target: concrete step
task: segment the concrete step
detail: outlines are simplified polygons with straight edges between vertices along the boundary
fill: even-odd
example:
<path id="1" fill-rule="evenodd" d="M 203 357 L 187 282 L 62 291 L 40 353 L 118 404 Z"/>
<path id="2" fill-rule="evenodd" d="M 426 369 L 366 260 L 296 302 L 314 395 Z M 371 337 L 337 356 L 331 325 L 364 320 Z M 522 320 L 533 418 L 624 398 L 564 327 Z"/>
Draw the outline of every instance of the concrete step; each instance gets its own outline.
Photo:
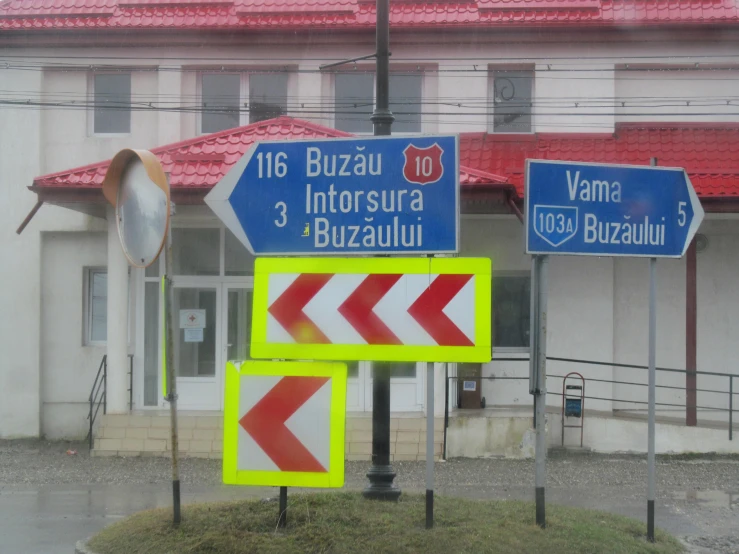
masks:
<path id="1" fill-rule="evenodd" d="M 171 453 L 170 417 L 167 413 L 153 412 L 127 415 L 107 414 L 103 416 L 96 431 L 92 456 L 158 456 L 169 457 Z M 179 450 L 181 456 L 220 459 L 223 451 L 223 414 L 215 412 L 206 414 L 178 414 Z M 422 414 L 391 419 L 390 443 L 391 461 L 425 461 L 426 445 L 426 420 Z M 347 416 L 346 425 L 345 458 L 351 461 L 367 461 L 371 459 L 372 443 L 372 428 L 371 417 L 363 415 L 357 417 Z M 436 460 L 441 458 L 443 442 L 443 418 L 435 418 L 434 451 Z"/>

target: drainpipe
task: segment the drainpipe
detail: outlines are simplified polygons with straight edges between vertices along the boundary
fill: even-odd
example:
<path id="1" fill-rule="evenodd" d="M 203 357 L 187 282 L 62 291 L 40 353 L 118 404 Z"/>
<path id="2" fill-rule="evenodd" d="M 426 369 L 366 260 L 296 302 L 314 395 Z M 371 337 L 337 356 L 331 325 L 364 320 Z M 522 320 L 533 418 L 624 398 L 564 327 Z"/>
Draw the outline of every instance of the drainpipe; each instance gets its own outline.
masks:
<path id="1" fill-rule="evenodd" d="M 516 217 L 517 217 L 521 224 L 524 224 L 524 217 L 522 213 L 516 204 L 510 191 L 507 195 L 507 202 L 509 207 Z"/>

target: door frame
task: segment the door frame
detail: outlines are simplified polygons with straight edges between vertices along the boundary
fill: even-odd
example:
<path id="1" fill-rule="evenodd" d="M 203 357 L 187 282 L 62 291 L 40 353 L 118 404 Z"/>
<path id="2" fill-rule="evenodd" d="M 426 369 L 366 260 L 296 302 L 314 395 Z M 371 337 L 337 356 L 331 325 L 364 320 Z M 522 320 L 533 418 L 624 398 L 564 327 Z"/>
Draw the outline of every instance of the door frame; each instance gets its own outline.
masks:
<path id="1" fill-rule="evenodd" d="M 205 411 L 223 411 L 223 395 L 224 369 L 225 363 L 222 359 L 222 350 L 220 346 L 223 342 L 223 330 L 221 318 L 218 313 L 222 302 L 223 285 L 211 277 L 184 276 L 176 277 L 172 279 L 173 292 L 179 289 L 201 289 L 214 290 L 216 295 L 215 302 L 216 315 L 214 313 L 215 333 L 215 349 L 214 356 L 215 370 L 213 378 L 193 377 L 178 377 L 178 401 L 182 402 L 183 397 L 180 384 L 197 384 L 198 380 L 202 384 L 211 383 L 215 386 L 217 391 L 214 405 L 209 408 L 189 408 L 183 405 L 182 410 Z M 177 326 L 179 319 L 179 314 L 173 314 Z"/>
<path id="2" fill-rule="evenodd" d="M 225 405 L 225 364 L 229 362 L 228 355 L 228 317 L 229 313 L 228 298 L 228 294 L 230 290 L 244 290 L 248 292 L 252 292 L 252 303 L 253 301 L 253 277 L 241 277 L 237 283 L 229 279 L 221 284 L 221 308 L 220 312 L 221 338 L 219 349 L 220 351 L 222 371 L 221 373 L 220 396 L 220 409 L 223 410 Z M 252 305 L 250 304 L 247 311 L 252 312 Z"/>

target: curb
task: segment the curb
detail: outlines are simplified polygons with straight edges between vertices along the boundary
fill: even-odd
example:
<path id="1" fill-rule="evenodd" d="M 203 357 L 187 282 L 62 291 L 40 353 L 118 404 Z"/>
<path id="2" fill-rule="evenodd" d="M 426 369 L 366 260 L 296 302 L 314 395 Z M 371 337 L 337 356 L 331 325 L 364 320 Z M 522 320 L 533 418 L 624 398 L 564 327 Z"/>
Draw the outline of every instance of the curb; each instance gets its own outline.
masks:
<path id="1" fill-rule="evenodd" d="M 81 540 L 76 543 L 74 553 L 77 554 L 97 554 L 91 550 L 87 546 L 88 541 L 93 537 L 88 537 L 87 539 Z"/>

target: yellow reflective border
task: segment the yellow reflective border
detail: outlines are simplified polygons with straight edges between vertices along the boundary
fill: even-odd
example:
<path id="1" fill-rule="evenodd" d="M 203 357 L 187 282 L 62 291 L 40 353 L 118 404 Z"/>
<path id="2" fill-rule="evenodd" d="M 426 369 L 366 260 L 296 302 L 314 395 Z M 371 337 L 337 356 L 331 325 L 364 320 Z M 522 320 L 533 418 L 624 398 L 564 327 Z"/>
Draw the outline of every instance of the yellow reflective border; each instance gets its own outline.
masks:
<path id="1" fill-rule="evenodd" d="M 257 258 L 255 268 L 251 347 L 251 357 L 271 359 L 300 359 L 354 361 L 367 361 L 490 362 L 492 353 L 491 312 L 492 261 L 488 258 L 328 258 Z M 475 274 L 475 346 L 445 346 L 367 345 L 267 343 L 268 291 L 269 275 L 274 273 L 417 274 Z"/>
<path id="2" fill-rule="evenodd" d="M 342 363 L 316 362 L 292 362 L 246 361 L 238 366 L 232 362 L 226 364 L 223 446 L 223 480 L 224 484 L 241 485 L 327 488 L 343 488 L 345 472 L 344 468 L 347 366 Z M 325 473 L 246 470 L 238 470 L 237 463 L 238 451 L 239 402 L 242 377 L 247 375 L 264 376 L 311 376 L 331 378 L 330 437 L 329 471 Z"/>

